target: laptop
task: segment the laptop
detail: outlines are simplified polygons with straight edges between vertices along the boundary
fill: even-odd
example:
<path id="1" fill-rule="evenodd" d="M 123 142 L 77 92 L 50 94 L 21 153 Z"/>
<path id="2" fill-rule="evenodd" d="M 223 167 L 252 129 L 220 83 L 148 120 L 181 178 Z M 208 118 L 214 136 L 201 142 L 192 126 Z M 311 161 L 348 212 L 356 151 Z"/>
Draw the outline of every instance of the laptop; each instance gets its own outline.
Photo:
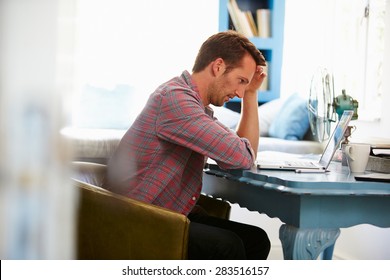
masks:
<path id="1" fill-rule="evenodd" d="M 318 161 L 306 159 L 288 160 L 277 160 L 279 161 L 271 160 L 267 160 L 261 159 L 257 160 L 257 169 L 280 170 L 293 170 L 297 172 L 317 172 L 326 171 L 332 159 L 334 154 L 338 148 L 341 142 L 344 137 L 345 130 L 347 129 L 349 123 L 352 118 L 354 112 L 351 110 L 345 110 L 338 123 L 333 131 L 332 135 L 329 139 L 325 149 L 323 153 Z"/>

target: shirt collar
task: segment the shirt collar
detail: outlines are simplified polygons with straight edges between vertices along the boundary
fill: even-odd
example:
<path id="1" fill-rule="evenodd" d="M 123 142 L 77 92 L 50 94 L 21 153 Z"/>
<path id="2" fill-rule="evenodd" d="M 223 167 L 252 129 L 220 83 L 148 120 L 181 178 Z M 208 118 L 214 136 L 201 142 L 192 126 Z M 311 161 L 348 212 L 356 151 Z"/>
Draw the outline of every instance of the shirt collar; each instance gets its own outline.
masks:
<path id="1" fill-rule="evenodd" d="M 205 109 L 205 113 L 211 117 L 212 118 L 214 118 L 214 112 L 212 108 L 208 106 L 206 106 Z"/>
<path id="2" fill-rule="evenodd" d="M 184 71 L 183 71 L 182 75 L 181 75 L 185 82 L 189 85 L 192 90 L 199 94 L 199 92 L 198 87 L 194 84 L 191 74 L 186 70 Z"/>
<path id="3" fill-rule="evenodd" d="M 182 74 L 181 76 L 187 85 L 195 92 L 196 92 L 198 98 L 201 104 L 204 108 L 206 114 L 210 116 L 212 119 L 214 116 L 214 112 L 212 108 L 208 106 L 204 106 L 201 100 L 198 88 L 194 83 L 192 77 L 188 71 L 186 69 Z"/>

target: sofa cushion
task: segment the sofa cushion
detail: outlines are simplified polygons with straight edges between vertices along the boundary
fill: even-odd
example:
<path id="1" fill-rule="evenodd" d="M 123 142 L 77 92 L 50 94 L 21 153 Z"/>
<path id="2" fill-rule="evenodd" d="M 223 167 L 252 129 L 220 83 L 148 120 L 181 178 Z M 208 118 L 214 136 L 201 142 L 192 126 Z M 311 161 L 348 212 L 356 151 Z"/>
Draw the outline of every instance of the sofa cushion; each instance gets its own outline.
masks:
<path id="1" fill-rule="evenodd" d="M 61 134 L 69 144 L 72 150 L 73 158 L 75 160 L 90 161 L 102 163 L 106 164 L 108 159 L 109 159 L 115 150 L 126 131 L 127 130 L 115 129 L 95 129 L 71 127 L 66 127 L 61 130 Z"/>
<path id="2" fill-rule="evenodd" d="M 322 154 L 324 148 L 324 144 L 319 142 L 306 140 L 296 141 L 291 141 L 283 139 L 270 137 L 260 137 L 259 141 L 259 145 L 258 152 L 269 151 L 274 151 L 287 153 L 298 154 Z"/>
<path id="3" fill-rule="evenodd" d="M 307 131 L 309 127 L 309 122 L 307 106 L 307 101 L 299 96 L 297 93 L 296 93 L 288 97 L 282 107 L 277 114 L 271 125 L 269 129 L 269 136 L 289 140 L 302 140 Z"/>
<path id="4" fill-rule="evenodd" d="M 218 107 L 213 105 L 210 105 L 210 106 L 214 112 L 214 116 L 223 124 L 227 126 L 227 127 L 231 129 L 235 129 L 237 126 L 239 122 L 240 118 L 240 113 L 234 111 L 223 106 Z"/>
<path id="5" fill-rule="evenodd" d="M 276 117 L 281 108 L 284 103 L 284 99 L 278 98 L 263 104 L 262 105 L 258 107 L 259 120 L 260 132 L 260 136 L 269 136 L 269 129 L 273 121 Z"/>
<path id="6" fill-rule="evenodd" d="M 267 102 L 258 107 L 259 120 L 260 132 L 260 136 L 268 136 L 269 132 L 269 128 L 272 122 L 281 108 L 285 100 L 279 98 L 274 100 Z M 239 122 L 240 118 L 240 113 L 234 111 L 230 109 L 223 106 L 219 107 L 210 105 L 214 112 L 214 116 L 222 123 L 228 127 L 232 129 L 236 128 Z"/>

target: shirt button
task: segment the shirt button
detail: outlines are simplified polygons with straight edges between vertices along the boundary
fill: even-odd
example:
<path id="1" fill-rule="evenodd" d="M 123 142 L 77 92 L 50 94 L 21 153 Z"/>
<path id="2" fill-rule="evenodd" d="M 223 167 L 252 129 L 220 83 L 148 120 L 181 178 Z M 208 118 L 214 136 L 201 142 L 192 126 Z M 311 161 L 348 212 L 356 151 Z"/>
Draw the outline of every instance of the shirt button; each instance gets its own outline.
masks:
<path id="1" fill-rule="evenodd" d="M 194 197 L 193 195 L 192 200 L 195 201 L 196 199 L 195 195 Z"/>

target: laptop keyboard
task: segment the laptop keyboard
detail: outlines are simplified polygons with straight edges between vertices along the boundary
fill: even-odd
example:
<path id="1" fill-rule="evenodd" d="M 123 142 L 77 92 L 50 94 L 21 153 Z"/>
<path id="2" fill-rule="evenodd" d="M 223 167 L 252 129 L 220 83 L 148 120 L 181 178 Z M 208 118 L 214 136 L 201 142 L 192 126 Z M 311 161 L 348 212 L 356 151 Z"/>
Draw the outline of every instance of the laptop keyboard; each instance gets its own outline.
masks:
<path id="1" fill-rule="evenodd" d="M 315 165 L 311 162 L 300 161 L 292 162 L 290 161 L 285 163 L 289 166 L 290 166 L 302 168 L 312 168 L 316 166 L 317 165 Z"/>

